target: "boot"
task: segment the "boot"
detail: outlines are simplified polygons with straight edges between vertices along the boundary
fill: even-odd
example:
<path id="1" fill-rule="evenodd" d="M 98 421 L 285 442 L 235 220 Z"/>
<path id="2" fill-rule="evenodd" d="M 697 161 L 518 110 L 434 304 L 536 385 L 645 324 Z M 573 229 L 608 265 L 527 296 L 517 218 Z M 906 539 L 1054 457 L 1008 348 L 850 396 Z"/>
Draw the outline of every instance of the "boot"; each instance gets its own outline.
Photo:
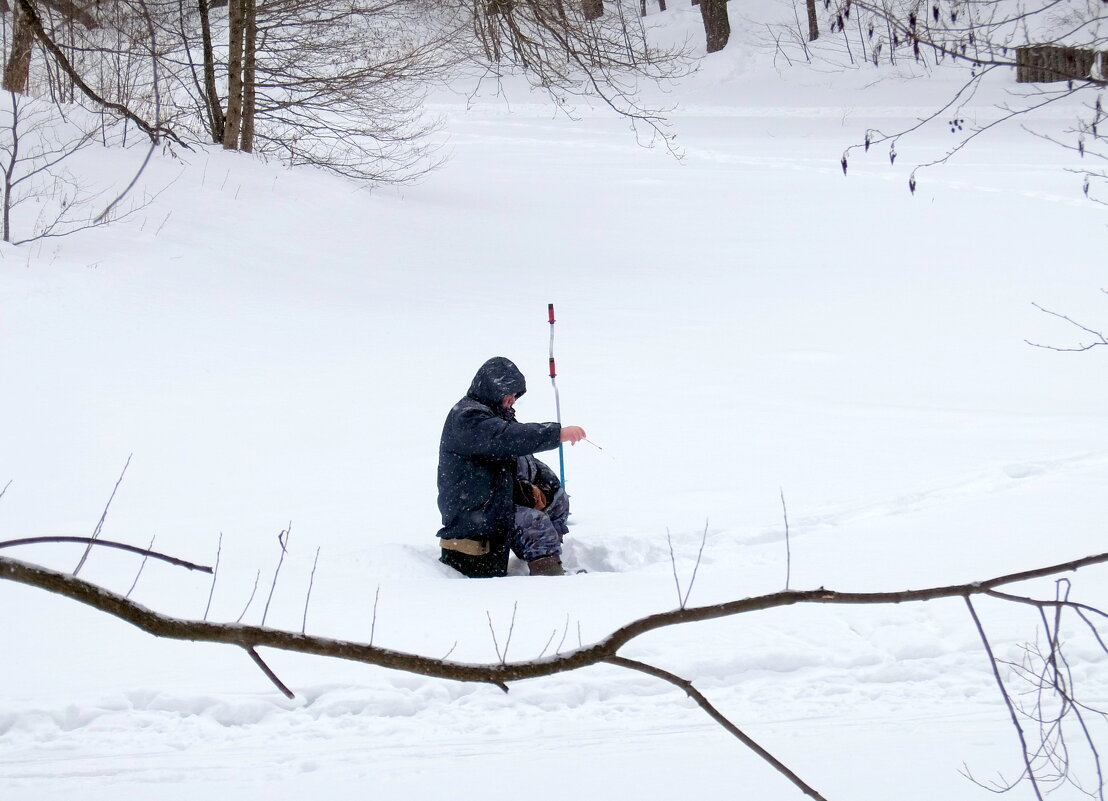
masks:
<path id="1" fill-rule="evenodd" d="M 562 576 L 566 574 L 558 555 L 548 555 L 531 560 L 528 564 L 530 575 L 535 576 Z"/>

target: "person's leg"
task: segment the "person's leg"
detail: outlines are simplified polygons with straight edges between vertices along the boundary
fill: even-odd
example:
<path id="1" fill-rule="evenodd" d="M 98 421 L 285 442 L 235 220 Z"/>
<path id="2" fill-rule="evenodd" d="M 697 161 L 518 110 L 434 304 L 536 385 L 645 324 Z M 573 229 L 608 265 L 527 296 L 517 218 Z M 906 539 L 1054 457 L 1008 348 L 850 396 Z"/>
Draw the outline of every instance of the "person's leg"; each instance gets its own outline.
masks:
<path id="1" fill-rule="evenodd" d="M 480 555 L 473 555 L 446 548 L 441 549 L 440 561 L 471 578 L 506 577 L 509 553 L 508 543 L 502 540 L 498 543 L 490 543 L 490 549 L 488 553 Z"/>
<path id="2" fill-rule="evenodd" d="M 570 512 L 568 495 L 560 487 L 553 498 L 549 500 L 547 507 L 542 511 L 550 520 L 559 536 L 559 542 L 568 531 L 567 520 Z"/>
<path id="3" fill-rule="evenodd" d="M 515 527 L 509 541 L 513 552 L 520 558 L 528 563 L 531 574 L 560 575 L 564 573 L 560 562 L 561 546 L 561 536 L 551 519 L 543 512 L 524 506 L 516 506 L 515 519 Z"/>

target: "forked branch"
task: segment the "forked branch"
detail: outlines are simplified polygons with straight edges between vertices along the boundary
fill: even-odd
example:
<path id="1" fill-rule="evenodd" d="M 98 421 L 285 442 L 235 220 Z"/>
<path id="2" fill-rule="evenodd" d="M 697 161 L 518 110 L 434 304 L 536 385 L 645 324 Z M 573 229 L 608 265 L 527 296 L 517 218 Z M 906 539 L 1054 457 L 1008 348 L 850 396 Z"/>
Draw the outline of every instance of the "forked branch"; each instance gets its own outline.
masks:
<path id="1" fill-rule="evenodd" d="M 1104 615 L 1100 610 L 1081 606 L 1067 599 L 1043 601 L 1000 593 L 998 587 L 1074 571 L 1108 562 L 1108 552 L 1072 561 L 999 576 L 984 581 L 891 592 L 840 592 L 823 588 L 804 591 L 789 590 L 706 606 L 681 608 L 644 617 L 620 627 L 597 643 L 533 660 L 510 662 L 506 659 L 507 647 L 499 653 L 500 661 L 490 664 L 465 663 L 392 650 L 374 645 L 258 626 L 183 619 L 164 615 L 78 577 L 6 557 L 0 557 L 0 578 L 36 587 L 61 595 L 126 621 L 155 636 L 173 639 L 241 646 L 284 694 L 291 696 L 291 692 L 256 653 L 262 647 L 342 659 L 428 676 L 459 681 L 487 683 L 505 690 L 509 682 L 548 676 L 599 664 L 611 664 L 655 676 L 682 689 L 718 723 L 810 797 L 824 798 L 726 718 L 687 680 L 663 670 L 619 655 L 620 648 L 639 636 L 669 626 L 711 620 L 799 604 L 893 604 L 960 598 L 968 603 L 973 596 L 986 595 L 1045 608 L 1062 605 L 1072 608 L 1088 623 L 1088 614 Z"/>

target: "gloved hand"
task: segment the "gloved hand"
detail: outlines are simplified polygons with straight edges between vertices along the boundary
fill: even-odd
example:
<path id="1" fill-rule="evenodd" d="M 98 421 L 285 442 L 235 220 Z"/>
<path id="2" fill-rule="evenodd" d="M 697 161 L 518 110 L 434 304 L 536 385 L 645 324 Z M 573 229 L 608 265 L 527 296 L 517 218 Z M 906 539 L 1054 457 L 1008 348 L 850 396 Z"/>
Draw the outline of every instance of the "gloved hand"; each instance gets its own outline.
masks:
<path id="1" fill-rule="evenodd" d="M 534 498 L 534 509 L 542 511 L 547 505 L 547 499 L 544 493 L 538 486 L 532 485 L 532 490 Z"/>

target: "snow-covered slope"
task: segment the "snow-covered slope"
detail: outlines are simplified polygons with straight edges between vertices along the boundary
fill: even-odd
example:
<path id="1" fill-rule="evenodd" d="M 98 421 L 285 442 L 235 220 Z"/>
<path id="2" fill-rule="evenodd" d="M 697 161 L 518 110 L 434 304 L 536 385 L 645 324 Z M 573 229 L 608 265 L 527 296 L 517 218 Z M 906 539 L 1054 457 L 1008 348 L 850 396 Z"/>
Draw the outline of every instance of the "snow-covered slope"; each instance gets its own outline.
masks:
<path id="1" fill-rule="evenodd" d="M 1064 152 L 1015 128 L 999 131 L 907 192 L 907 170 L 949 146 L 942 127 L 901 143 L 896 166 L 882 152 L 854 158 L 845 178 L 838 157 L 872 125 L 891 129 L 929 111 L 953 78 L 895 82 L 884 72 L 814 71 L 741 35 L 670 96 L 684 160 L 637 146 L 624 121 L 585 108 L 571 121 L 517 88 L 508 100 L 441 91 L 431 110 L 445 115 L 451 161 L 417 186 L 370 192 L 332 177 L 211 150 L 158 157 L 145 180 L 168 188 L 135 218 L 74 237 L 0 251 L 0 484 L 0 538 L 91 532 L 130 453 L 103 535 L 210 563 L 222 541 L 211 619 L 237 620 L 260 574 L 260 590 L 242 619 L 258 623 L 278 558 L 277 532 L 293 526 L 267 624 L 298 630 L 318 548 L 307 630 L 465 661 L 496 661 L 491 626 L 516 660 L 538 655 L 554 634 L 563 650 L 594 641 L 633 617 L 675 607 L 674 571 L 687 586 L 705 530 L 707 542 L 689 603 L 702 604 L 782 589 L 787 574 L 783 495 L 788 509 L 790 586 L 872 591 L 968 581 L 1103 551 L 1108 460 L 1103 353 L 1054 353 L 1025 343 L 1074 344 L 1080 331 L 1034 309 L 1032 301 L 1098 327 L 1105 314 L 1101 208 L 1083 201 Z M 667 685 L 611 666 L 496 690 L 275 653 L 264 655 L 299 697 L 287 702 L 239 651 L 154 640 L 124 624 L 30 588 L 1 583 L 0 785 L 5 799 L 290 798 L 561 798 L 568 794 L 792 800 L 801 794 Z M 690 678 L 732 719 L 830 798 L 885 800 L 990 797 L 958 773 L 1019 775 L 1018 747 L 976 632 L 960 601 L 884 608 L 797 608 L 654 633 L 625 652 Z M 565 454 L 574 514 L 566 561 L 590 572 L 561 580 L 464 581 L 437 562 L 434 465 L 441 420 L 487 356 L 510 356 L 530 378 L 521 419 L 551 420 L 555 403 L 546 378 L 546 303 L 555 302 L 563 420 L 584 426 L 603 451 L 581 444 Z M 131 597 L 168 614 L 203 616 L 208 579 L 149 563 Z M 1037 633 L 1034 611 L 980 605 L 1003 659 Z M 1108 658 L 1075 634 L 1075 674 L 1089 701 L 1108 702 Z M 138 568 L 134 557 L 96 551 L 81 575 L 126 593 Z M 4 552 L 66 570 L 80 557 L 63 545 Z M 1075 595 L 1106 604 L 1103 574 L 1075 575 Z M 121 171 L 142 154 L 108 153 L 101 165 Z M 674 25 L 694 32 L 694 10 L 676 9 Z"/>

